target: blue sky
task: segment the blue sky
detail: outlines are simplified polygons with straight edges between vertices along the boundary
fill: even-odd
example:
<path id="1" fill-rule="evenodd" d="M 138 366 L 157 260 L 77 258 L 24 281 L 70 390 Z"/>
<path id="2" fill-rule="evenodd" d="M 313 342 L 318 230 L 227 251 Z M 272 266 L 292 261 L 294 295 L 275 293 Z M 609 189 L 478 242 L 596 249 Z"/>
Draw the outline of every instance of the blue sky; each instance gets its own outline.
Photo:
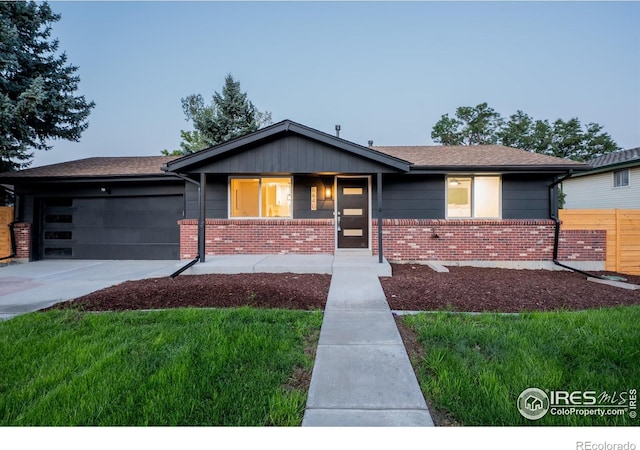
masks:
<path id="1" fill-rule="evenodd" d="M 178 149 L 180 129 L 191 129 L 181 110 L 180 98 L 199 92 L 209 101 L 214 91 L 221 91 L 225 75 L 230 72 L 259 109 L 271 111 L 275 123 L 286 118 L 332 134 L 336 123 L 341 125 L 341 137 L 364 145 L 371 139 L 377 145 L 431 145 L 431 129 L 443 113 L 454 114 L 456 107 L 486 102 L 506 118 L 520 109 L 537 119 L 578 118 L 584 123 L 599 122 L 622 148 L 640 147 L 640 2 L 172 2 L 54 2 L 50 5 L 63 18 L 52 27 L 71 63 L 79 66 L 80 92 L 97 103 L 80 143 L 55 141 L 53 150 L 35 153 L 34 166 L 93 156 L 156 155 L 163 149 Z"/>

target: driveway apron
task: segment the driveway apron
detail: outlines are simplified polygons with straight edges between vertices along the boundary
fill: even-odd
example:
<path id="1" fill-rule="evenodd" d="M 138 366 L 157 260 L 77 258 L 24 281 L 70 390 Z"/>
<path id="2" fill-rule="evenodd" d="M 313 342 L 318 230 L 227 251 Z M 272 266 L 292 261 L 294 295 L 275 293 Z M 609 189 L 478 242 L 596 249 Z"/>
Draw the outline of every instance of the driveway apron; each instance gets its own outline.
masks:
<path id="1" fill-rule="evenodd" d="M 351 267 L 337 268 L 335 264 L 327 302 L 302 426 L 433 426 L 433 422 L 418 383 L 375 270 L 370 267 Z"/>

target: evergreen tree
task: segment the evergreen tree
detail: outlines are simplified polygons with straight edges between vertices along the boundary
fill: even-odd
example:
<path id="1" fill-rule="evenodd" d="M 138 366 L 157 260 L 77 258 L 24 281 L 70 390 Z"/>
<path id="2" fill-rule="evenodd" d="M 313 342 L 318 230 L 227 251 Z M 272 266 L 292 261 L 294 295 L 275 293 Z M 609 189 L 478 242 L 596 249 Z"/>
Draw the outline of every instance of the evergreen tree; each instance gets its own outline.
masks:
<path id="1" fill-rule="evenodd" d="M 227 74 L 221 94 L 215 91 L 211 105 L 206 105 L 203 96 L 199 94 L 194 94 L 182 99 L 182 106 L 187 120 L 191 120 L 195 131 L 181 131 L 181 149 L 171 152 L 165 150 L 161 153 L 168 155 L 186 155 L 203 149 L 207 147 L 219 144 L 255 131 L 263 126 L 271 124 L 271 114 L 267 112 L 260 112 L 248 98 L 246 92 L 242 92 L 240 88 L 240 82 L 233 79 L 232 74 Z"/>
<path id="2" fill-rule="evenodd" d="M 86 120 L 95 104 L 85 100 L 84 96 L 74 95 L 80 80 L 76 74 L 78 67 L 67 64 L 66 53 L 58 54 L 59 41 L 51 38 L 51 24 L 59 20 L 61 15 L 53 13 L 48 3 L 37 4 L 33 2 L 13 1 L 0 3 L 0 172 L 16 170 L 30 166 L 33 154 L 30 150 L 48 150 L 53 147 L 47 142 L 52 139 L 79 140 L 82 132 L 89 126 Z"/>

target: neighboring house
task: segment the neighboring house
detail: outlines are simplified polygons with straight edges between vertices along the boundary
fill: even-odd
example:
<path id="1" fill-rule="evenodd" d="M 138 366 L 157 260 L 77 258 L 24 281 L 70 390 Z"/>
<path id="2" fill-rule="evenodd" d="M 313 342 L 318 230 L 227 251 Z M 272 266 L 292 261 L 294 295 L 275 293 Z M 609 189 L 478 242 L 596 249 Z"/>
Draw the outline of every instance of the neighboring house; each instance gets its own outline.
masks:
<path id="1" fill-rule="evenodd" d="M 576 174 L 562 183 L 562 190 L 565 195 L 565 209 L 640 209 L 640 147 L 611 153 L 591 160 L 587 163 L 591 166 L 592 170 Z"/>
<path id="2" fill-rule="evenodd" d="M 17 196 L 18 257 L 31 260 L 47 258 L 120 259 L 189 259 L 223 254 L 346 253 L 381 255 L 392 261 L 439 261 L 447 263 L 530 266 L 551 261 L 554 247 L 556 189 L 553 182 L 569 172 L 589 169 L 581 163 L 499 146 L 365 147 L 287 120 L 250 134 L 184 157 L 90 158 L 0 175 L 0 184 L 13 185 Z M 604 265 L 604 231 L 571 231 L 560 234 L 560 259 Z M 198 227 L 198 216 L 205 217 L 206 226 Z"/>

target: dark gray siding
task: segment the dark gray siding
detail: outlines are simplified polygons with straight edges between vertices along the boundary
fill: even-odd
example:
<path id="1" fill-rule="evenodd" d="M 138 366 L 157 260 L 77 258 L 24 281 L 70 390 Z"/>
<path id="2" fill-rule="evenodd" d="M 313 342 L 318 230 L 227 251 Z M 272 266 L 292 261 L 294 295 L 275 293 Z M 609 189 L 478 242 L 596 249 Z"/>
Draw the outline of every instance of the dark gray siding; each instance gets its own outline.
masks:
<path id="1" fill-rule="evenodd" d="M 228 217 L 228 177 L 224 176 L 207 175 L 206 202 L 206 217 L 219 219 Z M 198 195 L 197 186 L 191 183 L 186 183 L 185 190 L 185 201 L 186 207 L 185 218 L 194 219 L 198 219 Z"/>
<path id="2" fill-rule="evenodd" d="M 443 219 L 445 215 L 445 186 L 444 175 L 385 175 L 382 182 L 383 217 L 389 219 Z M 377 194 L 376 177 L 373 177 L 372 190 L 372 217 L 377 217 Z"/>
<path id="3" fill-rule="evenodd" d="M 365 158 L 345 152 L 328 145 L 299 136 L 289 136 L 262 143 L 254 147 L 246 147 L 234 154 L 226 154 L 223 158 L 198 168 L 198 172 L 225 174 L 248 174 L 253 173 L 276 174 L 301 173 L 357 173 L 396 172 L 393 169 Z"/>
<path id="4" fill-rule="evenodd" d="M 293 199 L 293 212 L 294 218 L 309 219 L 329 219 L 333 218 L 334 208 L 334 200 L 325 200 L 325 187 L 329 186 L 333 188 L 334 177 L 294 176 Z M 317 187 L 317 211 L 311 211 L 311 186 Z"/>
<path id="5" fill-rule="evenodd" d="M 522 174 L 506 174 L 502 176 L 502 217 L 505 219 L 549 219 L 549 186 L 553 181 L 552 175 Z"/>

